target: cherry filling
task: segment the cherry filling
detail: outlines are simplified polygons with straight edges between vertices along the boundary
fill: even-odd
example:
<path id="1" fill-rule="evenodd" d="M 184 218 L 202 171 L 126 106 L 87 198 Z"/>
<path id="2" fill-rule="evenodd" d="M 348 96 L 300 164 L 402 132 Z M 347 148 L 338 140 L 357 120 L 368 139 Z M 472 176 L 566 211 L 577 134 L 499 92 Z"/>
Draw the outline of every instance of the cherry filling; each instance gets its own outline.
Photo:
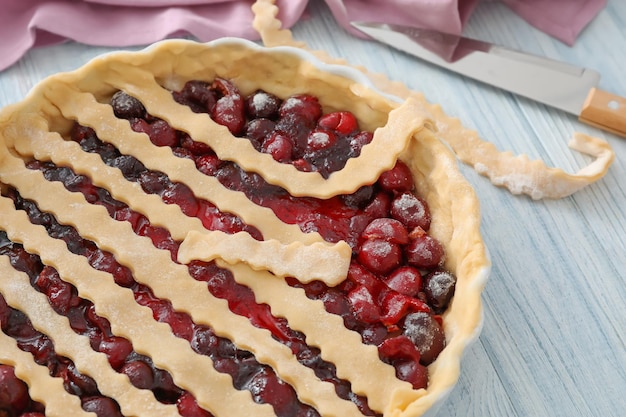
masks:
<path id="1" fill-rule="evenodd" d="M 110 100 L 116 117 L 128 120 L 132 129 L 147 134 L 155 146 L 169 146 L 175 156 L 192 159 L 200 172 L 217 178 L 225 187 L 245 193 L 252 202 L 272 209 L 283 222 L 299 225 L 304 232 L 318 231 L 328 242 L 347 241 L 354 251 L 346 281 L 333 289 L 320 282 L 303 284 L 293 278 L 286 279 L 291 286 L 303 288 L 309 298 L 323 301 L 327 311 L 341 316 L 347 328 L 360 333 L 364 343 L 377 345 L 381 359 L 395 367 L 398 378 L 412 383 L 415 388 L 426 388 L 428 381 L 427 365 L 435 359 L 446 343 L 439 314 L 444 312 L 454 292 L 456 277 L 441 267 L 445 256 L 442 245 L 428 234 L 431 218 L 427 203 L 415 195 L 415 186 L 409 168 L 400 161 L 374 184 L 364 186 L 355 193 L 323 200 L 292 196 L 282 188 L 266 183 L 259 174 L 245 172 L 233 162 L 222 161 L 208 145 L 194 141 L 189 135 L 148 114 L 139 100 L 119 91 Z M 278 162 L 290 163 L 302 171 L 317 171 L 325 177 L 344 166 L 348 159 L 359 155 L 361 148 L 372 140 L 372 133 L 361 131 L 354 116 L 348 112 L 323 113 L 317 98 L 303 94 L 282 100 L 261 90 L 245 98 L 231 82 L 217 78 L 214 82 L 189 81 L 180 92 L 172 92 L 174 99 L 195 112 L 206 112 L 241 140 L 249 140 L 257 150 L 271 154 Z M 52 214 L 39 211 L 35 203 L 22 199 L 15 190 L 7 189 L 17 208 L 27 211 L 33 223 L 44 225 L 51 236 L 65 241 L 70 251 L 87 257 L 92 267 L 111 273 L 118 285 L 133 289 L 137 303 L 151 308 L 156 319 L 168 323 L 176 336 L 186 339 L 197 353 L 211 356 L 218 371 L 231 374 L 236 389 L 249 389 L 257 402 L 272 404 L 278 416 L 318 415 L 315 410 L 299 402 L 293 389 L 277 377 L 271 368 L 258 363 L 252 354 L 237 349 L 229 340 L 216 336 L 211 328 L 193 323 L 188 315 L 175 311 L 169 302 L 156 298 L 149 288 L 136 282 L 128 268 L 119 264 L 110 253 L 100 251 L 94 243 L 82 238 L 74 228 L 59 224 Z M 113 368 L 132 376 L 137 386 L 158 391 L 149 380 L 172 378 L 154 367 L 150 360 L 133 352 L 129 342 L 112 335 L 104 318 L 94 319 L 93 308 L 48 268 L 2 235 L 1 255 L 10 252 L 14 267 L 30 274 L 33 284 L 50 281 L 38 290 L 59 296 L 49 297 L 56 311 L 69 317 L 75 331 L 89 333 L 93 348 L 106 352 Z M 364 399 L 351 392 L 349 383 L 337 378 L 334 365 L 322 360 L 318 349 L 307 345 L 303 334 L 292 330 L 284 319 L 273 317 L 268 306 L 256 303 L 252 290 L 236 283 L 231 273 L 211 263 L 193 261 L 189 266 L 190 276 L 205 283 L 214 296 L 226 299 L 232 312 L 248 317 L 255 326 L 269 329 L 276 340 L 290 347 L 301 363 L 312 368 L 320 379 L 333 382 L 339 397 L 353 401 L 365 415 L 374 415 Z M 97 153 L 107 165 L 119 168 L 126 179 L 138 183 L 146 193 L 159 195 L 165 203 L 179 205 L 185 215 L 199 218 L 207 229 L 229 232 L 246 231 L 259 240 L 262 233 L 232 214 L 220 212 L 212 203 L 197 198 L 186 184 L 172 182 L 164 173 L 148 170 L 137 158 L 122 154 L 110 144 L 100 140 L 93 130 L 75 123 L 70 139 L 79 143 L 83 151 Z M 150 225 L 149 220 L 69 168 L 56 166 L 50 162 L 30 161 L 27 166 L 41 171 L 48 180 L 62 182 L 68 190 L 82 192 L 90 203 L 105 206 L 113 219 L 130 222 L 137 235 L 150 237 L 155 247 L 169 251 L 175 262 L 179 244 L 164 229 Z M 203 415 L 193 397 L 171 383 L 160 395 L 163 402 L 176 403 L 182 415 Z"/>

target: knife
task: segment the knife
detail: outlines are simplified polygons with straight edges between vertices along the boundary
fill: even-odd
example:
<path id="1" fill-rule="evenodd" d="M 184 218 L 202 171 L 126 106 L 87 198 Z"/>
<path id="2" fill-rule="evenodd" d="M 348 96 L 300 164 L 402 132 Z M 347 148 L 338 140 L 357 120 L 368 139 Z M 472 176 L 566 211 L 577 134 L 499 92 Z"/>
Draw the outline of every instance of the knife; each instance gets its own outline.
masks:
<path id="1" fill-rule="evenodd" d="M 562 62 L 510 49 L 473 39 L 409 26 L 371 22 L 350 22 L 354 27 L 378 41 L 433 64 L 474 79 L 575 115 L 583 123 L 626 137 L 626 98 L 598 89 L 600 74 L 592 69 L 578 67 Z"/>

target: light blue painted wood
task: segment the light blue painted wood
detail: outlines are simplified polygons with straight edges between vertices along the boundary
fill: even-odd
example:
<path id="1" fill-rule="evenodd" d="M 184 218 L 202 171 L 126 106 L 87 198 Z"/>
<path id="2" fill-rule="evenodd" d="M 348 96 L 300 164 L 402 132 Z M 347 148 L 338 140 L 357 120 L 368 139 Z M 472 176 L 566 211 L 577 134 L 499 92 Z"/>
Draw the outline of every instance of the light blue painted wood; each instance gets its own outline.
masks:
<path id="1" fill-rule="evenodd" d="M 426 65 L 383 46 L 353 38 L 338 28 L 322 1 L 312 1 L 309 17 L 294 28 L 295 37 L 311 46 L 388 76 L 424 93 L 431 102 L 441 104 L 447 113 L 460 119 L 500 148 L 542 159 L 547 163 L 574 172 L 589 162 L 588 158 L 570 151 L 565 144 L 575 130 L 606 138 L 616 151 L 616 159 L 605 179 L 569 197 L 556 201 L 535 201 L 523 196 L 515 196 L 494 186 L 467 166 L 460 167 L 481 198 L 484 237 L 492 255 L 493 271 L 484 294 L 485 326 L 480 338 L 467 352 L 460 381 L 440 411 L 440 416 L 479 417 L 531 416 L 594 417 L 620 417 L 626 415 L 626 140 L 580 124 L 576 118 Z M 610 0 L 608 6 L 583 33 L 574 47 L 569 47 L 532 28 L 502 5 L 494 2 L 484 2 L 468 22 L 467 35 L 598 69 L 603 75 L 599 86 L 626 97 L 626 1 Z M 76 68 L 95 56 L 112 49 L 68 43 L 34 50 L 12 67 L 0 73 L 0 106 L 20 100 L 32 86 L 47 75 Z"/>

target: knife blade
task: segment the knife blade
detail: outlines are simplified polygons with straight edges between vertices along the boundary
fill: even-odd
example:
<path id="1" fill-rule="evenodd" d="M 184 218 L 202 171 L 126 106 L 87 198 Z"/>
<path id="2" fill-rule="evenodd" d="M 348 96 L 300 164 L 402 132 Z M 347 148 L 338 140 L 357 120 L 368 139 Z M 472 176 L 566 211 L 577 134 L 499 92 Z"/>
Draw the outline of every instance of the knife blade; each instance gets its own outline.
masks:
<path id="1" fill-rule="evenodd" d="M 626 137 L 626 98 L 608 92 L 597 88 L 601 75 L 596 71 L 540 56 L 526 53 L 470 38 L 409 26 L 371 22 L 351 22 L 352 26 L 374 39 L 399 50 L 448 70 L 564 111 L 578 117 L 581 122 Z"/>

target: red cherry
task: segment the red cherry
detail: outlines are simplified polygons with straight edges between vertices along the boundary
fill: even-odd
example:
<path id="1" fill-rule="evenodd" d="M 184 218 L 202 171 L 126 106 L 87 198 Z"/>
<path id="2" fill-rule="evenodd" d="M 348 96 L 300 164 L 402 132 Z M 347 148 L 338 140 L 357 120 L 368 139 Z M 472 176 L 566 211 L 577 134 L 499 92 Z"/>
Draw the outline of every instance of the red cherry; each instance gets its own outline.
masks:
<path id="1" fill-rule="evenodd" d="M 318 121 L 318 126 L 326 130 L 332 130 L 344 135 L 348 135 L 355 132 L 358 128 L 358 123 L 355 117 L 351 112 L 345 111 L 337 111 L 322 115 Z"/>
<path id="2" fill-rule="evenodd" d="M 233 135 L 237 135 L 242 132 L 246 122 L 245 113 L 245 102 L 239 90 L 230 81 L 220 78 L 215 78 L 211 86 L 212 89 L 218 92 L 221 97 L 217 101 L 211 112 L 211 116 L 216 123 L 226 126 Z"/>
<path id="3" fill-rule="evenodd" d="M 124 338 L 116 336 L 112 336 L 103 339 L 100 344 L 98 351 L 105 353 L 112 368 L 116 370 L 119 370 L 125 362 L 127 357 L 133 352 L 133 348 L 130 342 Z"/>
<path id="4" fill-rule="evenodd" d="M 428 231 L 430 227 L 431 219 L 430 211 L 426 202 L 422 199 L 409 192 L 406 192 L 399 195 L 392 201 L 390 211 L 392 217 L 402 222 L 409 231 L 417 227 L 421 227 L 423 230 Z"/>
<path id="5" fill-rule="evenodd" d="M 365 207 L 364 212 L 370 219 L 374 219 L 383 217 L 387 217 L 389 213 L 391 203 L 391 199 L 387 193 L 383 192 L 378 192 L 374 197 L 369 204 Z"/>
<path id="6" fill-rule="evenodd" d="M 395 166 L 390 170 L 382 173 L 379 178 L 378 182 L 383 189 L 388 191 L 401 193 L 410 191 L 414 188 L 414 184 L 412 174 L 408 166 L 403 162 L 398 160 Z"/>
<path id="7" fill-rule="evenodd" d="M 315 129 L 309 133 L 307 140 L 307 144 L 308 150 L 314 152 L 329 149 L 333 147 L 337 142 L 337 136 L 331 131 L 320 129 Z"/>
<path id="8" fill-rule="evenodd" d="M 363 232 L 361 236 L 364 239 L 379 239 L 402 245 L 409 243 L 409 233 L 401 222 L 397 220 L 389 218 L 378 218 L 369 223 Z"/>
<path id="9" fill-rule="evenodd" d="M 206 144 L 206 143 L 195 141 L 185 132 L 180 132 L 179 135 L 181 136 L 180 140 L 181 146 L 191 152 L 193 155 L 200 156 L 212 151 L 209 145 Z"/>
<path id="10" fill-rule="evenodd" d="M 398 361 L 394 363 L 396 370 L 396 376 L 400 379 L 412 384 L 414 389 L 427 388 L 429 379 L 428 369 L 423 365 L 418 362 L 412 361 Z"/>
<path id="11" fill-rule="evenodd" d="M 17 414 L 23 412 L 29 404 L 30 399 L 27 386 L 24 382 L 17 378 L 14 372 L 14 368 L 10 366 L 0 364 L 0 387 L 3 387 L 0 390 L 0 415 L 2 415 L 2 410 L 13 410 Z"/>
<path id="12" fill-rule="evenodd" d="M 381 313 L 374 297 L 366 287 L 361 284 L 348 293 L 348 300 L 352 306 L 353 312 L 358 320 L 367 323 L 374 323 L 380 320 Z"/>
<path id="13" fill-rule="evenodd" d="M 142 389 L 152 389 L 155 384 L 155 378 L 153 370 L 151 366 L 142 360 L 135 360 L 124 364 L 124 365 L 119 372 L 128 376 L 133 386 Z"/>
<path id="14" fill-rule="evenodd" d="M 197 169 L 204 174 L 210 176 L 214 176 L 218 171 L 223 162 L 214 154 L 206 154 L 201 156 L 200 156 L 195 160 Z"/>
<path id="15" fill-rule="evenodd" d="M 167 146 L 171 147 L 178 146 L 180 142 L 176 132 L 174 128 L 169 125 L 166 121 L 158 119 L 150 125 L 151 129 L 150 136 L 151 141 L 157 146 Z"/>
<path id="16" fill-rule="evenodd" d="M 382 305 L 383 317 L 381 317 L 381 322 L 387 326 L 396 325 L 409 311 L 419 311 L 430 312 L 430 309 L 426 303 L 416 298 L 410 297 L 394 291 L 387 291 L 382 299 Z"/>
<path id="17" fill-rule="evenodd" d="M 360 263 L 374 273 L 383 275 L 398 267 L 402 260 L 402 251 L 399 245 L 394 243 L 379 239 L 368 239 L 361 246 L 357 258 Z"/>
<path id="18" fill-rule="evenodd" d="M 422 289 L 422 277 L 420 273 L 416 268 L 409 266 L 401 266 L 395 270 L 386 278 L 385 282 L 388 287 L 402 294 L 413 297 L 417 295 Z"/>
<path id="19" fill-rule="evenodd" d="M 296 114 L 301 117 L 310 122 L 315 122 L 322 116 L 322 109 L 317 97 L 309 95 L 303 94 L 301 95 L 295 95 L 290 97 L 283 101 L 282 105 L 280 106 L 279 113 L 282 118 L 289 114 Z"/>
<path id="20" fill-rule="evenodd" d="M 271 155 L 276 161 L 281 162 L 288 162 L 292 159 L 293 145 L 288 137 L 278 132 L 274 132 L 270 137 L 266 139 L 262 146 L 262 151 Z"/>
<path id="21" fill-rule="evenodd" d="M 176 405 L 180 414 L 184 417 L 211 417 L 211 414 L 199 406 L 195 398 L 189 392 L 184 392 L 179 398 Z"/>
<path id="22" fill-rule="evenodd" d="M 300 171 L 305 172 L 312 172 L 313 168 L 312 164 L 304 159 L 300 158 L 293 161 L 292 164 L 294 167 Z"/>
<path id="23" fill-rule="evenodd" d="M 413 385 L 414 389 L 426 388 L 428 381 L 428 369 L 420 363 L 420 354 L 410 339 L 405 336 L 395 336 L 384 341 L 379 347 L 379 352 L 382 358 L 387 362 L 393 364 L 396 369 L 396 374 L 399 379 L 409 382 Z"/>
<path id="24" fill-rule="evenodd" d="M 424 232 L 412 238 L 410 243 L 406 246 L 405 251 L 408 263 L 418 268 L 429 269 L 436 267 L 442 263 L 444 258 L 444 250 L 441 244 L 434 238 Z"/>

